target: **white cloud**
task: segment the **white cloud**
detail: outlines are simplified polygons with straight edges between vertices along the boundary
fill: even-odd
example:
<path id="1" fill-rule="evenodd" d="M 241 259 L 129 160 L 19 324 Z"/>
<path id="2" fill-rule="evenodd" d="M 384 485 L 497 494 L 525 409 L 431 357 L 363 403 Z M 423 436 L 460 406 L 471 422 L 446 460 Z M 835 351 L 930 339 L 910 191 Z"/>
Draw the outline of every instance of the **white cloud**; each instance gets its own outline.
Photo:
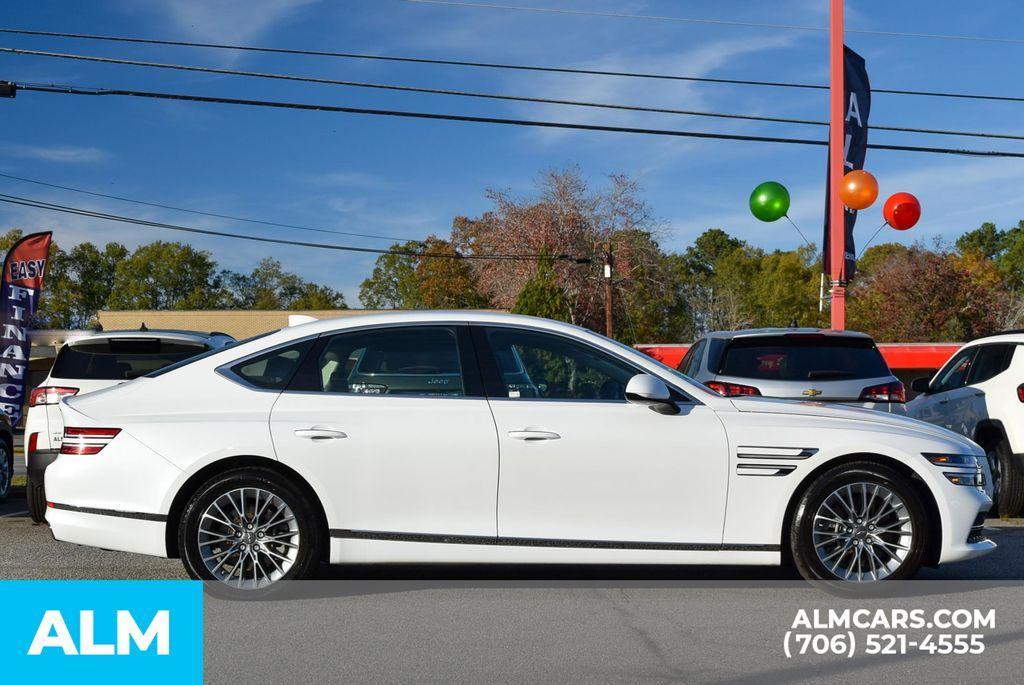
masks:
<path id="1" fill-rule="evenodd" d="M 108 153 L 96 147 L 86 146 L 65 145 L 45 146 L 17 144 L 5 144 L 5 150 L 9 155 L 22 158 L 39 160 L 49 162 L 67 164 L 82 164 L 103 162 L 109 158 Z"/>
<path id="2" fill-rule="evenodd" d="M 315 3 L 319 0 L 159 0 L 151 5 L 171 19 L 179 29 L 194 39 L 210 42 L 233 43 L 246 43 L 260 36 L 298 9 Z"/>
<path id="3" fill-rule="evenodd" d="M 394 185 L 385 178 L 364 172 L 348 170 L 340 170 L 328 173 L 307 175 L 302 178 L 305 182 L 319 186 L 327 186 L 341 188 L 369 190 L 375 190 L 386 189 Z"/>

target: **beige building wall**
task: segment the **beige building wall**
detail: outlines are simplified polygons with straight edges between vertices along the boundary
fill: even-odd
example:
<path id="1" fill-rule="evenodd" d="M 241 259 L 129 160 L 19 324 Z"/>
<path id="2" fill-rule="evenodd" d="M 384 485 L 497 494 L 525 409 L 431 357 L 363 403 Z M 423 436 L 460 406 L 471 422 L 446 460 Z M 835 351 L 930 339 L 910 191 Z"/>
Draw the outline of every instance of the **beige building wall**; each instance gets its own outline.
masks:
<path id="1" fill-rule="evenodd" d="M 288 326 L 288 315 L 304 315 L 322 319 L 345 317 L 377 312 L 379 310 L 346 309 L 342 310 L 299 310 L 291 311 L 269 310 L 185 310 L 157 311 L 151 310 L 99 311 L 97 316 L 104 331 L 139 329 L 143 324 L 150 329 L 174 329 L 207 332 L 216 331 L 226 333 L 238 339 L 242 339 Z"/>
<path id="2" fill-rule="evenodd" d="M 342 309 L 338 310 L 185 310 L 178 311 L 132 310 L 119 311 L 102 310 L 96 315 L 104 331 L 119 330 L 138 330 L 143 324 L 150 329 L 173 329 L 206 332 L 216 331 L 226 333 L 238 339 L 243 339 L 262 333 L 287 327 L 289 315 L 305 315 L 320 319 L 347 317 L 386 312 L 393 310 Z"/>

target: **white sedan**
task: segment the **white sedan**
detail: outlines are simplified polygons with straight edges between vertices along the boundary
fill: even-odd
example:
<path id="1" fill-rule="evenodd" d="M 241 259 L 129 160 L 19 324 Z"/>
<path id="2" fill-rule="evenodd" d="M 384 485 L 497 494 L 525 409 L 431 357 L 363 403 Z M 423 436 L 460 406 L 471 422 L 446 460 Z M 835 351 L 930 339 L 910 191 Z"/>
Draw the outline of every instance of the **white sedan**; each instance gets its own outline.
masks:
<path id="1" fill-rule="evenodd" d="M 583 329 L 543 319 L 478 312 L 422 312 L 361 316 L 298 325 L 188 360 L 109 390 L 63 400 L 66 434 L 60 455 L 47 472 L 48 519 L 56 540 L 180 559 L 191 576 L 259 590 L 283 579 L 310 578 L 320 563 L 581 563 L 777 565 L 791 559 L 805 578 L 856 581 L 908 578 L 923 566 L 982 556 L 996 546 L 982 534 L 982 521 L 992 502 L 983 492 L 978 445 L 943 428 L 866 410 L 755 398 L 727 398 L 626 346 Z"/>

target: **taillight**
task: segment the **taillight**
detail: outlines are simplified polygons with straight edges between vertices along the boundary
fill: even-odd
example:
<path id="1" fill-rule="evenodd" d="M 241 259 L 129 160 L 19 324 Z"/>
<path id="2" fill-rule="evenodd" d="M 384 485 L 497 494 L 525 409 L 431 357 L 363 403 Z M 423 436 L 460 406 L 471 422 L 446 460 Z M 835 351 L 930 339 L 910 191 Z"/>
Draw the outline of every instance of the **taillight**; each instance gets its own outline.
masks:
<path id="1" fill-rule="evenodd" d="M 761 394 L 758 388 L 751 386 L 726 382 L 714 381 L 708 381 L 704 383 L 708 388 L 726 397 L 747 396 L 760 396 Z"/>
<path id="2" fill-rule="evenodd" d="M 1023 403 L 1024 403 L 1024 384 L 1022 384 L 1017 387 L 1017 392 L 1018 400 Z"/>
<path id="3" fill-rule="evenodd" d="M 27 446 L 26 453 L 30 455 L 37 450 L 39 432 L 34 432 L 29 435 Z"/>
<path id="4" fill-rule="evenodd" d="M 897 381 L 864 388 L 859 398 L 861 401 L 905 403 L 906 399 L 905 387 L 902 382 Z"/>
<path id="5" fill-rule="evenodd" d="M 53 386 L 49 387 L 37 387 L 30 392 L 29 406 L 52 405 L 58 404 L 62 397 L 73 396 L 79 392 L 79 388 L 67 387 L 60 387 Z"/>
<path id="6" fill-rule="evenodd" d="M 60 454 L 85 455 L 93 455 L 98 453 L 119 434 L 120 428 L 89 428 L 65 427 Z"/>

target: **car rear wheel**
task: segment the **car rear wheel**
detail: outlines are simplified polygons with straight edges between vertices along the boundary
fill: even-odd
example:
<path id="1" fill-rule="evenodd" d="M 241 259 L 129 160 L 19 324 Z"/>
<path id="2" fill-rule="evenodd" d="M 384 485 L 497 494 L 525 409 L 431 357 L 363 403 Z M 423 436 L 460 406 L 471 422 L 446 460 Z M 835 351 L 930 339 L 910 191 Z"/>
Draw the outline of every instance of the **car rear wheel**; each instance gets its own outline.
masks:
<path id="1" fill-rule="evenodd" d="M 13 461 L 13 454 L 5 442 L 0 442 L 0 503 L 5 502 L 10 493 L 12 483 L 14 466 Z"/>
<path id="2" fill-rule="evenodd" d="M 265 591 L 285 580 L 304 579 L 312 576 L 319 561 L 322 535 L 313 509 L 303 493 L 289 481 L 272 470 L 257 468 L 241 468 L 224 473 L 208 481 L 199 488 L 185 507 L 179 527 L 179 548 L 184 566 L 191 577 L 202 580 L 218 581 L 231 590 L 246 593 Z"/>
<path id="3" fill-rule="evenodd" d="M 27 483 L 26 489 L 27 507 L 31 520 L 35 523 L 40 524 L 45 522 L 46 507 L 45 490 L 43 485 L 39 485 L 30 479 Z"/>
<path id="4" fill-rule="evenodd" d="M 1024 475 L 1017 468 L 1013 462 L 1011 451 L 1006 439 L 1001 439 L 997 444 L 988 451 L 989 462 L 991 467 L 995 490 L 993 512 L 1001 517 L 1016 517 L 1024 506 Z"/>
<path id="5" fill-rule="evenodd" d="M 857 462 L 837 467 L 819 476 L 803 494 L 798 504 L 790 532 L 790 542 L 793 559 L 802 576 L 810 580 L 861 582 L 904 579 L 916 574 L 923 562 L 929 537 L 928 520 L 921 496 L 911 481 L 890 468 L 870 462 Z"/>

